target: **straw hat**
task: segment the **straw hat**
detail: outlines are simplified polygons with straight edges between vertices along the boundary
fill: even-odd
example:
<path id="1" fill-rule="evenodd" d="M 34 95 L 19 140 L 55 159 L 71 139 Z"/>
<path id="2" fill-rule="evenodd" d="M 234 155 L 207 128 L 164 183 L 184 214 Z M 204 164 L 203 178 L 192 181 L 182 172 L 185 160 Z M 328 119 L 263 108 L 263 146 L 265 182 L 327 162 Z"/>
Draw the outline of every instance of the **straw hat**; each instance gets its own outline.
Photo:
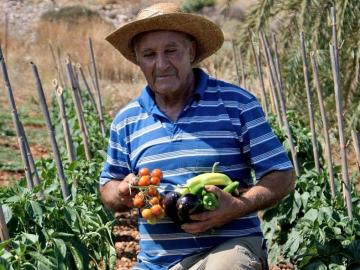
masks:
<path id="1" fill-rule="evenodd" d="M 132 39 L 137 35 L 141 33 L 156 30 L 170 30 L 183 32 L 189 34 L 196 40 L 197 46 L 197 53 L 193 65 L 195 65 L 201 61 L 214 53 L 222 46 L 224 39 L 223 33 L 219 27 L 213 22 L 201 16 L 182 12 L 179 6 L 173 3 L 158 3 L 141 10 L 134 21 L 126 24 L 116 30 L 106 37 L 106 40 L 112 44 L 127 59 L 137 65 L 135 54 L 132 47 Z"/>

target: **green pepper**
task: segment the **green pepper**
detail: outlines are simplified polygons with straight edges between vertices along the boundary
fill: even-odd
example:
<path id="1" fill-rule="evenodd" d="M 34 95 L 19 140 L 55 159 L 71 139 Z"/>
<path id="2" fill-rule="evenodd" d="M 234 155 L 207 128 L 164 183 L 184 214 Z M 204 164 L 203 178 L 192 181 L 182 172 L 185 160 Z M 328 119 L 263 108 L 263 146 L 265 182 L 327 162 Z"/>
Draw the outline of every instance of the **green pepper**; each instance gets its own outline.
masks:
<path id="1" fill-rule="evenodd" d="M 219 204 L 218 200 L 215 194 L 210 192 L 205 192 L 202 198 L 202 202 L 205 209 L 211 211 L 216 209 L 217 207 L 218 209 Z"/>

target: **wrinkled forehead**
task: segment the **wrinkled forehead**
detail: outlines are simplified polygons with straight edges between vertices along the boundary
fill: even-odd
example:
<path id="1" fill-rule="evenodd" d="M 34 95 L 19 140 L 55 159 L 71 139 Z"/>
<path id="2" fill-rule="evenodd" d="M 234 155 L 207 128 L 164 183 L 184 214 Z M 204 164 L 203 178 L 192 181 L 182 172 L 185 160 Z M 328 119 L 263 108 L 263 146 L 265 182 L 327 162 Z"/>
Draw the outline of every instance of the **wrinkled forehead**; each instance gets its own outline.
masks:
<path id="1" fill-rule="evenodd" d="M 165 36 L 169 38 L 169 39 L 178 40 L 185 42 L 190 42 L 195 41 L 195 38 L 190 35 L 186 33 L 177 31 L 161 30 L 152 30 L 154 31 L 149 31 L 141 33 L 137 35 L 133 38 L 131 42 L 132 48 L 133 49 L 140 44 L 145 40 L 151 40 L 156 43 L 156 38 L 160 36 Z"/>

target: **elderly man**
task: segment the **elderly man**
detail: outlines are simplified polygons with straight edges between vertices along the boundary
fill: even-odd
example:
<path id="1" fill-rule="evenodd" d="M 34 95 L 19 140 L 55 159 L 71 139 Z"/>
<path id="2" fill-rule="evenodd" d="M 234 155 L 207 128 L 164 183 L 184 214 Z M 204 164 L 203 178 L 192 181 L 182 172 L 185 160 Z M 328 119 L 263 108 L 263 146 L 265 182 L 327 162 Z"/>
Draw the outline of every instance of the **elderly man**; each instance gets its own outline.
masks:
<path id="1" fill-rule="evenodd" d="M 146 79 L 147 83 L 140 96 L 131 102 L 118 113 L 112 123 L 107 158 L 100 179 L 100 192 L 104 204 L 114 211 L 123 211 L 133 207 L 132 198 L 134 194 L 129 192 L 129 184 L 141 168 L 161 168 L 163 172 L 162 189 L 169 190 L 202 172 L 211 171 L 212 164 L 219 162 L 219 170 L 240 183 L 241 188 L 247 190 L 238 197 L 234 197 L 215 186 L 206 186 L 207 191 L 216 194 L 220 206 L 215 210 L 192 215 L 193 222 L 178 226 L 166 217 L 155 225 L 147 224 L 143 218 L 139 219 L 140 251 L 137 264 L 132 269 L 205 269 L 210 270 L 249 269 L 267 269 L 267 252 L 256 211 L 274 205 L 294 188 L 294 181 L 291 162 L 266 120 L 258 102 L 252 94 L 241 88 L 211 77 L 195 65 L 218 50 L 223 42 L 223 33 L 216 24 L 198 15 L 184 13 L 173 3 L 159 3 L 140 11 L 136 20 L 121 27 L 107 37 L 108 41 L 129 60 L 139 66 Z M 257 177 L 254 184 L 252 173 Z"/>

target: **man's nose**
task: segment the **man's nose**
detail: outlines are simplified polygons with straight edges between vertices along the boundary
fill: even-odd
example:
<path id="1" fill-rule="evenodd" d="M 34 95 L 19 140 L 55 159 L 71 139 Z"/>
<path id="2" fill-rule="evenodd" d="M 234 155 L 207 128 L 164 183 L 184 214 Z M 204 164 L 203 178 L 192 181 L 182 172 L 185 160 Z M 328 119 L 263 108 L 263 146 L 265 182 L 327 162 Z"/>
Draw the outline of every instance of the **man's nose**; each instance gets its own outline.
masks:
<path id="1" fill-rule="evenodd" d="M 156 61 L 156 65 L 159 70 L 164 70 L 168 68 L 170 64 L 168 59 L 165 54 L 161 54 L 161 53 L 157 55 Z"/>

